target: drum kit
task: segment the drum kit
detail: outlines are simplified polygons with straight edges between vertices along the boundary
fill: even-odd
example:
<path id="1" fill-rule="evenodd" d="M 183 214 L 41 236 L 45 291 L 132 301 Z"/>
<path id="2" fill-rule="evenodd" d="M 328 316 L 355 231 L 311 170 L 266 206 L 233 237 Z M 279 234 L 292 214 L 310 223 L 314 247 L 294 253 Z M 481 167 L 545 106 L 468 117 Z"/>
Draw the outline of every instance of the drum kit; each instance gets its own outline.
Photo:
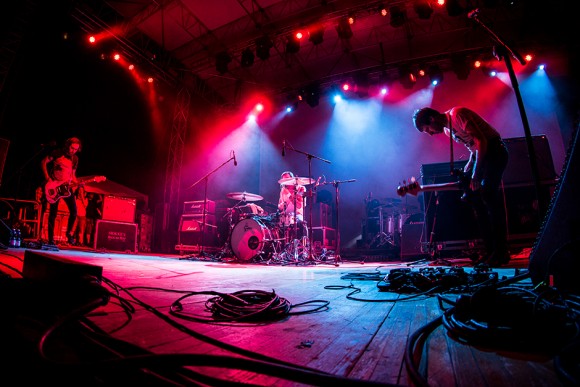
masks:
<path id="1" fill-rule="evenodd" d="M 230 249 L 234 256 L 240 261 L 247 262 L 257 259 L 274 263 L 298 263 L 307 261 L 310 244 L 308 229 L 305 222 L 297 221 L 294 214 L 294 221 L 289 224 L 285 221 L 284 216 L 279 210 L 273 213 L 269 213 L 255 203 L 264 199 L 262 196 L 247 192 L 232 192 L 225 195 L 229 199 L 238 201 L 235 205 L 228 209 L 224 216 L 229 224 L 229 237 L 224 250 Z M 285 179 L 281 179 L 277 182 L 282 185 L 306 186 L 314 183 L 314 179 L 299 177 L 294 177 Z"/>
<path id="2" fill-rule="evenodd" d="M 390 245 L 392 246 L 399 245 L 403 226 L 411 216 L 409 210 L 416 210 L 417 206 L 403 204 L 401 199 L 397 198 L 387 198 L 381 201 L 375 199 L 367 205 L 367 221 L 369 224 L 378 225 L 376 232 L 369 244 L 372 247 L 381 247 L 385 245 Z"/>

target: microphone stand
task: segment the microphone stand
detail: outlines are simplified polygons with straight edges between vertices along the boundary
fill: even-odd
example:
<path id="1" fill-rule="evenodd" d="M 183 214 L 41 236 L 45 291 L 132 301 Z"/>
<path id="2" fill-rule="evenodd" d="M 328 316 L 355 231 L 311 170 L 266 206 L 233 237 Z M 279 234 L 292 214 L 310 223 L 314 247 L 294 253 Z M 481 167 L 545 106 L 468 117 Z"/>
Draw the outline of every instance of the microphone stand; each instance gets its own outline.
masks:
<path id="1" fill-rule="evenodd" d="M 311 170 L 312 158 L 315 158 L 331 165 L 330 161 L 313 155 L 296 149 L 290 144 L 286 142 L 286 148 L 298 153 L 302 154 L 306 156 L 308 161 L 308 177 L 310 182 L 312 179 L 312 172 Z M 309 232 L 309 247 L 308 260 L 314 261 L 314 258 L 312 253 L 313 241 L 312 223 L 313 209 L 313 205 L 311 202 L 310 206 L 309 211 L 308 234 Z M 310 189 L 309 195 L 312 203 L 312 190 Z"/>
<path id="2" fill-rule="evenodd" d="M 340 251 L 340 233 L 339 210 L 339 184 L 344 183 L 348 183 L 355 182 L 355 179 L 350 179 L 348 180 L 343 180 L 341 181 L 335 180 L 331 182 L 326 182 L 320 185 L 331 184 L 335 187 L 335 202 L 336 208 L 335 212 L 336 216 L 336 244 L 334 265 L 337 266 L 341 260 Z"/>
<path id="3" fill-rule="evenodd" d="M 543 195 L 540 194 L 541 190 L 539 172 L 530 128 L 518 83 L 512 64 L 511 59 L 508 53 L 518 61 L 522 65 L 526 65 L 525 61 L 519 53 L 513 49 L 502 39 L 479 19 L 479 9 L 475 9 L 468 14 L 468 17 L 472 19 L 486 31 L 497 44 L 494 48 L 494 54 L 498 60 L 503 59 L 509 72 L 510 80 L 515 93 L 524 129 L 531 170 L 534 182 L 538 204 L 538 208 L 540 219 L 544 214 L 548 204 L 544 202 Z"/>
<path id="4" fill-rule="evenodd" d="M 205 231 L 206 225 L 207 201 L 208 179 L 210 175 L 211 175 L 221 168 L 236 157 L 232 156 L 227 160 L 213 170 L 208 173 L 197 181 L 187 188 L 187 190 L 191 189 L 203 180 L 205 182 L 204 191 L 204 202 L 202 215 L 201 234 L 201 238 L 199 256 L 204 256 Z M 195 257 L 195 254 L 193 254 L 179 259 L 186 259 Z"/>

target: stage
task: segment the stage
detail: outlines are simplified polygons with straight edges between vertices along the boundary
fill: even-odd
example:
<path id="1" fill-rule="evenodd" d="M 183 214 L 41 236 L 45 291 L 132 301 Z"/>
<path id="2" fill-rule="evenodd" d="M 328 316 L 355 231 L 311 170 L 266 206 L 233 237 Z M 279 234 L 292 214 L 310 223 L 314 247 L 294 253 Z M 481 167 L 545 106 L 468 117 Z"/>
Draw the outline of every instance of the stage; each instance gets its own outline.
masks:
<path id="1" fill-rule="evenodd" d="M 440 319 L 461 294 L 472 294 L 487 285 L 520 287 L 530 292 L 529 279 L 525 279 L 529 250 L 513 256 L 508 266 L 497 269 L 474 267 L 470 259 L 369 262 L 362 259 L 336 260 L 279 265 L 226 259 L 219 260 L 199 254 L 182 255 L 117 253 L 84 249 L 61 248 L 57 250 L 9 248 L 1 251 L 3 319 L 2 328 L 3 376 L 20 384 L 53 382 L 83 385 L 135 384 L 225 385 L 229 382 L 268 386 L 313 385 L 477 385 L 517 385 L 540 386 L 561 384 L 554 368 L 554 355 L 532 337 L 522 347 L 504 340 L 470 341 L 452 334 Z M 454 284 L 457 293 L 438 280 L 425 287 L 425 280 L 412 283 L 413 278 L 436 280 L 455 274 L 468 282 Z"/>

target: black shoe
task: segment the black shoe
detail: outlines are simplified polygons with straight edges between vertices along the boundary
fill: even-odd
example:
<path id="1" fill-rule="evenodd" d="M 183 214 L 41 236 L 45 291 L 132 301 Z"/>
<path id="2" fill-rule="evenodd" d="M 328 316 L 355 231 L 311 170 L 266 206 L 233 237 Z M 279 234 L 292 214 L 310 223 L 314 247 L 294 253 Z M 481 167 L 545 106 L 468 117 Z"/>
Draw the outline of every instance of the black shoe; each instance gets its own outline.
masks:
<path id="1" fill-rule="evenodd" d="M 71 235 L 67 235 L 67 242 L 69 245 L 73 246 L 77 243 L 76 242 L 73 236 Z"/>

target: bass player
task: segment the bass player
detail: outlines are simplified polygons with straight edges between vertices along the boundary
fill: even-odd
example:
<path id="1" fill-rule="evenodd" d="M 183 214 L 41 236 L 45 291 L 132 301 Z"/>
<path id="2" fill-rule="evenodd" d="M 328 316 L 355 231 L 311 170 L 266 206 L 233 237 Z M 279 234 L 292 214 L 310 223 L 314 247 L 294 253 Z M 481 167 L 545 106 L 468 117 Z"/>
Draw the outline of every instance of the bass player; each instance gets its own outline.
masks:
<path id="1" fill-rule="evenodd" d="M 440 112 L 429 107 L 425 107 L 414 111 L 413 122 L 416 129 L 423 133 L 431 135 L 443 133 L 458 143 L 462 144 L 470 151 L 470 158 L 463 171 L 470 177 L 470 188 L 473 192 L 469 201 L 474 208 L 481 231 L 485 249 L 483 256 L 479 259 L 477 263 L 485 263 L 492 267 L 500 266 L 509 262 L 510 258 L 507 243 L 507 229 L 505 211 L 500 192 L 502 177 L 508 161 L 508 152 L 499 132 L 479 115 L 475 112 L 465 107 L 454 107 L 444 112 Z"/>
<path id="2" fill-rule="evenodd" d="M 82 148 L 81 140 L 75 137 L 68 138 L 62 147 L 54 150 L 41 160 L 41 167 L 46 181 L 45 185 L 69 185 L 78 183 L 76 175 L 79 160 L 77 154 Z M 49 244 L 54 245 L 54 230 L 60 199 L 64 200 L 69 210 L 69 215 L 66 232 L 67 243 L 73 245 L 75 241 L 72 233 L 77 215 L 77 208 L 74 194 L 66 196 L 58 197 L 49 203 L 48 227 L 47 231 Z"/>

